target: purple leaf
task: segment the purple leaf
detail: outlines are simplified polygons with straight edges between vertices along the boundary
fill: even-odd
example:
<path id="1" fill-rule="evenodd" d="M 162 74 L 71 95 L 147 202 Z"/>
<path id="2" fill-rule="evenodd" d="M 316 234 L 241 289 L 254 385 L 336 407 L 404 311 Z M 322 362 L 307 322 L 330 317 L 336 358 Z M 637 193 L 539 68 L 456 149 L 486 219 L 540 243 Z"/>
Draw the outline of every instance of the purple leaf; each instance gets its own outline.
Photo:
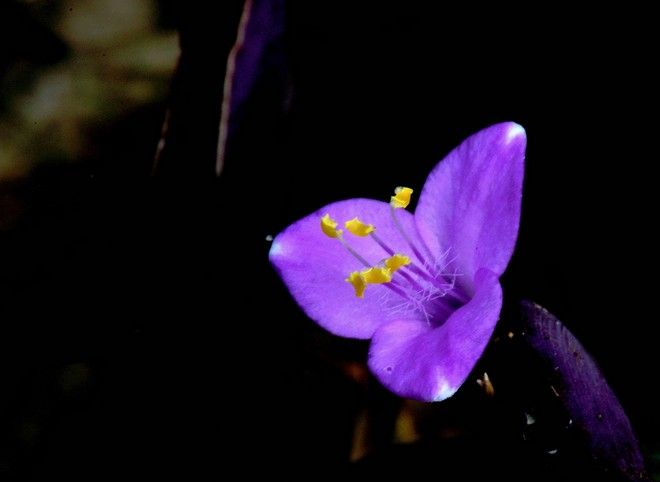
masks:
<path id="1" fill-rule="evenodd" d="M 598 366 L 580 343 L 561 322 L 541 306 L 531 302 L 522 302 L 525 339 L 553 372 L 552 388 L 564 406 L 575 427 L 585 436 L 593 456 L 597 461 L 608 469 L 631 481 L 649 480 L 644 467 L 644 462 L 632 427 L 616 396 L 607 383 Z"/>

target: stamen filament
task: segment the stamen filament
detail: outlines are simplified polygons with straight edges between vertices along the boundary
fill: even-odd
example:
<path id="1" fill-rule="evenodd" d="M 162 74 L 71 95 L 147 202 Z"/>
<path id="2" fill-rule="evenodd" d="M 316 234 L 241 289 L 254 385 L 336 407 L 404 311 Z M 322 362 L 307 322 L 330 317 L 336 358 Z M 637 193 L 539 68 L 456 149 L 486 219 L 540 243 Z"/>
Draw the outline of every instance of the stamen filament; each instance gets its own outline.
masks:
<path id="1" fill-rule="evenodd" d="M 420 261 L 426 259 L 421 254 L 412 241 L 406 233 L 401 224 L 396 214 L 396 208 L 391 206 L 390 211 L 393 222 L 395 226 L 399 232 L 408 244 L 413 252 Z M 430 259 L 433 259 L 432 255 Z"/>
<path id="2" fill-rule="evenodd" d="M 370 263 L 363 257 L 344 240 L 342 235 L 340 233 L 336 238 L 348 252 L 368 269 L 374 266 Z M 396 282 L 394 279 L 390 282 L 384 283 L 383 285 L 408 301 L 415 303 L 415 300 L 408 295 Z M 409 281 L 416 284 L 412 277 Z M 417 284 L 420 290 L 422 287 Z"/>
<path id="3" fill-rule="evenodd" d="M 379 236 L 377 236 L 375 232 L 371 232 L 370 235 L 373 240 L 389 255 L 392 256 L 395 254 L 395 251 L 393 250 L 381 240 Z"/>
<path id="4" fill-rule="evenodd" d="M 321 229 L 326 236 L 337 239 L 348 253 L 363 266 L 362 270 L 352 271 L 345 280 L 354 288 L 356 297 L 363 298 L 366 288 L 371 285 L 383 285 L 403 300 L 398 302 L 387 297 L 387 293 L 379 292 L 391 309 L 424 317 L 429 326 L 436 326 L 448 318 L 457 307 L 469 301 L 460 286 L 456 286 L 456 279 L 459 275 L 446 268 L 452 265 L 453 260 L 446 260 L 448 252 L 440 253 L 436 257 L 415 232 L 408 234 L 395 210 L 408 207 L 412 190 L 408 188 L 397 188 L 390 202 L 390 215 L 395 228 L 405 241 L 416 259 L 396 251 L 377 234 L 375 226 L 363 222 L 357 217 L 344 222 L 344 228 L 353 235 L 359 237 L 369 237 L 389 256 L 371 263 L 344 239 L 344 231 L 338 228 L 338 223 L 327 214 L 320 219 Z M 368 250 L 368 254 L 375 258 L 379 255 Z M 395 276 L 398 272 L 401 277 Z"/>
<path id="5" fill-rule="evenodd" d="M 419 268 L 415 263 L 412 263 L 406 267 L 438 288 L 445 290 L 447 289 L 447 284 L 440 282 L 431 274 Z M 369 234 L 375 242 L 386 252 L 391 256 L 395 254 L 394 250 L 387 245 L 384 241 L 373 232 Z M 416 281 L 405 272 L 400 273 L 409 281 L 413 283 Z M 415 251 L 418 258 L 423 260 L 425 258 L 420 257 L 419 253 Z M 402 230 L 400 226 L 398 226 L 404 236 L 408 240 L 406 235 Z M 414 248 L 409 240 L 409 243 L 414 250 Z"/>
<path id="6" fill-rule="evenodd" d="M 352 255 L 361 263 L 367 268 L 369 268 L 373 266 L 364 258 L 358 253 L 344 240 L 342 235 L 338 235 L 337 238 L 344 248 Z"/>
<path id="7" fill-rule="evenodd" d="M 373 232 L 368 233 L 376 243 L 385 251 L 391 256 L 394 256 L 396 253 Z M 419 283 L 406 272 L 403 270 L 397 270 L 401 275 L 403 277 L 417 289 L 423 291 L 424 289 Z M 406 267 L 410 269 L 414 268 L 409 265 L 403 267 Z"/>
<path id="8" fill-rule="evenodd" d="M 410 302 L 416 305 L 417 301 L 412 298 L 402 289 L 397 285 L 395 285 L 392 281 L 391 283 L 387 283 L 383 285 L 391 290 L 409 302 Z"/>

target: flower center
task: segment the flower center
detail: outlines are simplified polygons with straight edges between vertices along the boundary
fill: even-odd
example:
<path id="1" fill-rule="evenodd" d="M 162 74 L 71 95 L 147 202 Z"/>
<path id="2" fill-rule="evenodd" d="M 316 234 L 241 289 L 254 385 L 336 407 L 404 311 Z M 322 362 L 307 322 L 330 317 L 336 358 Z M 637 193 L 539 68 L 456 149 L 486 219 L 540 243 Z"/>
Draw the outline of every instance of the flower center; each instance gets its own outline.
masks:
<path id="1" fill-rule="evenodd" d="M 453 311 L 467 301 L 467 297 L 456 285 L 456 278 L 460 275 L 449 270 L 448 250 L 435 257 L 424 243 L 418 246 L 404 228 L 397 215 L 398 209 L 405 209 L 409 204 L 413 190 L 405 187 L 397 187 L 390 201 L 391 220 L 396 230 L 405 241 L 416 260 L 402 253 L 395 252 L 385 240 L 378 236 L 375 225 L 362 222 L 357 216 L 344 223 L 345 229 L 353 235 L 360 237 L 369 237 L 389 256 L 374 263 L 370 262 L 344 239 L 343 229 L 337 229 L 338 223 L 327 214 L 322 217 L 320 223 L 322 232 L 329 237 L 334 238 L 362 265 L 363 269 L 349 273 L 345 281 L 352 285 L 358 298 L 363 298 L 368 285 L 381 285 L 393 292 L 400 303 L 389 303 L 389 308 L 404 315 L 421 314 L 430 326 L 443 323 Z"/>

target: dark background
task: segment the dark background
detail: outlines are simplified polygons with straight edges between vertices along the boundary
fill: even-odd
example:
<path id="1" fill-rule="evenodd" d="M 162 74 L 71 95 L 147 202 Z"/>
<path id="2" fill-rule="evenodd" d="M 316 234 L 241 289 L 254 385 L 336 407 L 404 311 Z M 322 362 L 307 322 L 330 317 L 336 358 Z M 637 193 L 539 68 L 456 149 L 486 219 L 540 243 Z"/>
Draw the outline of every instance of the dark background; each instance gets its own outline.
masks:
<path id="1" fill-rule="evenodd" d="M 369 448 L 403 470 L 469 472 L 484 453 L 500 462 L 493 474 L 523 465 L 564 478 L 576 461 L 569 458 L 557 463 L 545 456 L 520 462 L 527 453 L 511 435 L 481 434 L 469 422 L 476 407 L 460 398 L 435 406 L 430 420 L 439 449 L 390 447 L 389 439 L 399 403 L 368 378 L 363 367 L 368 344 L 330 337 L 302 315 L 268 264 L 266 238 L 324 204 L 346 197 L 386 198 L 397 184 L 420 189 L 433 165 L 469 134 L 498 121 L 513 120 L 527 128 L 528 142 L 523 214 L 517 251 L 503 280 L 507 317 L 515 316 L 518 299 L 532 298 L 562 319 L 596 358 L 629 415 L 652 469 L 660 450 L 654 318 L 655 238 L 651 235 L 654 180 L 652 174 L 655 91 L 649 71 L 651 32 L 643 22 L 644 12 L 510 7 L 428 7 L 339 2 L 289 2 L 284 36 L 242 113 L 221 177 L 214 177 L 216 138 L 226 57 L 234 40 L 242 2 L 225 2 L 214 10 L 203 2 L 158 2 L 157 29 L 180 32 L 183 51 L 174 83 L 160 94 L 83 128 L 88 147 L 74 158 L 51 157 L 0 183 L 0 474 L 8 479 L 82 475 L 92 480 L 111 474 L 220 476 L 230 470 L 288 475 L 375 474 L 378 458 L 349 465 L 356 423 L 365 409 L 371 416 Z M 51 24 L 74 8 L 63 0 L 46 12 L 43 3 L 6 3 L 2 22 L 15 27 L 2 33 L 2 74 L 21 63 L 38 70 L 74 59 L 76 54 Z M 172 115 L 165 152 L 154 172 L 153 158 L 167 107 Z M 3 94 L 3 111 L 7 115 L 10 96 Z"/>

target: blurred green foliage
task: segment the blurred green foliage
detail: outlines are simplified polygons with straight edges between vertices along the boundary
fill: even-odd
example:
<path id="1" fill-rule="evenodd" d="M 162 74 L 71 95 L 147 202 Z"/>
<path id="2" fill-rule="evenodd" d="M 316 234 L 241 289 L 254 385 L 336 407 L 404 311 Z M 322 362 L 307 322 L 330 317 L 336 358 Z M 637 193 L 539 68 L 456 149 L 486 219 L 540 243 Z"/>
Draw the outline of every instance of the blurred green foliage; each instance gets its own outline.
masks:
<path id="1" fill-rule="evenodd" d="M 23 4 L 37 22 L 43 24 L 67 45 L 69 53 L 60 61 L 50 66 L 20 58 L 13 58 L 0 82 L 2 97 L 0 112 L 0 180 L 22 177 L 36 164 L 49 161 L 70 162 L 87 155 L 93 148 L 88 136 L 94 129 L 107 125 L 129 110 L 161 99 L 167 94 L 169 81 L 179 53 L 176 33 L 160 26 L 156 0 L 23 0 Z M 17 41 L 29 41 L 29 33 L 24 32 Z"/>

